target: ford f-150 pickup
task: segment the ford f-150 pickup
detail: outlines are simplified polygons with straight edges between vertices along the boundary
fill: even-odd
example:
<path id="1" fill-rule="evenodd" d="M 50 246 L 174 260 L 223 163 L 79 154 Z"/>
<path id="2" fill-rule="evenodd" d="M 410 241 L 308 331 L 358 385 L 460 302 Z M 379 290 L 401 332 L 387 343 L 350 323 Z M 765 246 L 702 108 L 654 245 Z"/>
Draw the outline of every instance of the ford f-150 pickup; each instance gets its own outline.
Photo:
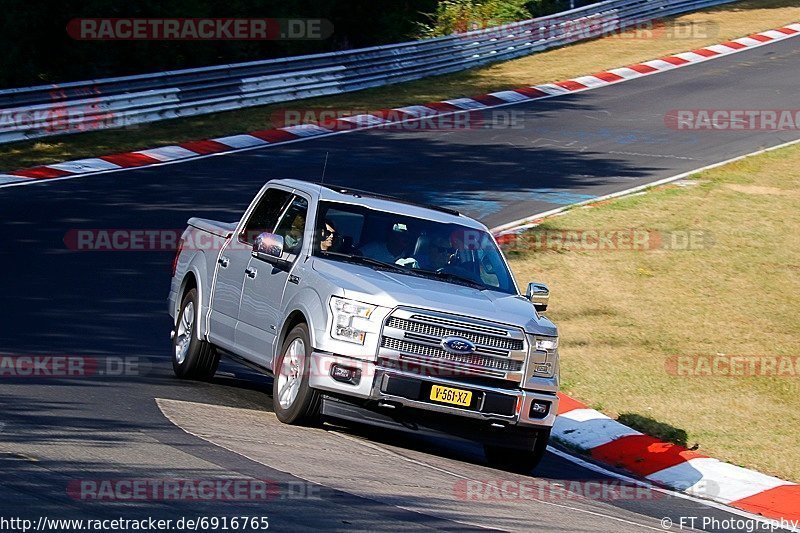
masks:
<path id="1" fill-rule="evenodd" d="M 208 380 L 215 374 L 221 353 L 273 376 L 273 405 L 279 421 L 301 425 L 328 418 L 370 423 L 389 428 L 449 435 L 482 443 L 489 462 L 511 470 L 530 471 L 542 458 L 557 411 L 559 371 L 557 328 L 543 315 L 550 293 L 545 285 L 531 282 L 521 294 L 496 240 L 484 225 L 454 211 L 370 193 L 292 179 L 270 180 L 260 191 L 238 222 L 226 223 L 191 217 L 179 243 L 174 264 L 168 311 L 173 319 L 172 362 L 177 377 Z"/>

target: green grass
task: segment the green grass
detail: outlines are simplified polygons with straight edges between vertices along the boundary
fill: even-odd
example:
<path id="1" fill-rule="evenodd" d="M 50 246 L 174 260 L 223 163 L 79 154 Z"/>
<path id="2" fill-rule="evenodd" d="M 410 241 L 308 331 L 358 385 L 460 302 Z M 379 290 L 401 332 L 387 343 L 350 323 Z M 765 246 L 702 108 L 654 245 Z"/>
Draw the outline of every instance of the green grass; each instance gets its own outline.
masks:
<path id="1" fill-rule="evenodd" d="M 601 411 L 645 433 L 698 450 L 713 457 L 794 481 L 800 481 L 800 448 L 796 443 L 800 417 L 800 375 L 780 377 L 679 376 L 669 370 L 668 358 L 680 355 L 712 357 L 718 354 L 754 356 L 788 356 L 800 362 L 800 233 L 800 145 L 749 158 L 691 177 L 699 183 L 688 188 L 671 185 L 653 189 L 644 194 L 577 209 L 546 221 L 548 231 L 637 228 L 660 231 L 697 230 L 713 238 L 709 244 L 692 250 L 603 251 L 575 250 L 558 252 L 543 250 L 515 253 L 509 261 L 519 281 L 536 280 L 550 284 L 552 295 L 548 314 L 560 327 L 563 391 L 591 405 L 603 404 Z"/>

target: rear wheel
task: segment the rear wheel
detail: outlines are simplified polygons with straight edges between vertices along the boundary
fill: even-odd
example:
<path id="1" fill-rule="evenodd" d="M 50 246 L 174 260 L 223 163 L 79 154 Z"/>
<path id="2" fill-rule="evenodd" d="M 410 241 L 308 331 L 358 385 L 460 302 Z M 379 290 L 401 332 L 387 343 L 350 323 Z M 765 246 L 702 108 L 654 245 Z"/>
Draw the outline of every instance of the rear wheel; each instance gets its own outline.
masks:
<path id="1" fill-rule="evenodd" d="M 213 377 L 219 364 L 219 355 L 213 345 L 197 338 L 196 332 L 199 303 L 197 290 L 193 288 L 186 293 L 182 302 L 172 343 L 173 349 L 172 360 L 174 373 L 178 377 L 184 379 L 191 379 L 207 381 Z"/>
<path id="2" fill-rule="evenodd" d="M 311 363 L 311 347 L 309 331 L 307 324 L 298 324 L 288 334 L 283 344 L 278 358 L 274 366 L 273 397 L 274 410 L 278 419 L 282 422 L 294 425 L 308 424 L 316 421 L 318 417 L 320 398 L 319 392 L 310 388 L 309 382 Z"/>
<path id="3" fill-rule="evenodd" d="M 484 444 L 484 450 L 485 456 L 490 465 L 494 466 L 501 469 L 524 474 L 531 472 L 535 468 L 536 468 L 545 454 L 550 434 L 550 430 L 539 430 L 535 443 L 532 448 L 524 448 L 526 449 Z"/>

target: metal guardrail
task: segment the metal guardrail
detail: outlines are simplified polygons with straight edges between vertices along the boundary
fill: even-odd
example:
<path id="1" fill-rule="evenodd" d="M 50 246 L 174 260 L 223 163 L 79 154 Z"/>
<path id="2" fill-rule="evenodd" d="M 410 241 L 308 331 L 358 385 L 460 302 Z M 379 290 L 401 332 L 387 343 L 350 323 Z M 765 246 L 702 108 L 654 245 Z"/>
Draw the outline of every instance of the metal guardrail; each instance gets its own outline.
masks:
<path id="1" fill-rule="evenodd" d="M 0 144 L 48 136 L 111 128 L 353 91 L 469 69 L 494 62 L 516 58 L 577 41 L 596 37 L 665 17 L 706 7 L 729 3 L 736 0 L 609 0 L 549 16 L 467 33 L 404 43 L 345 51 L 148 74 L 51 85 L 0 90 Z"/>

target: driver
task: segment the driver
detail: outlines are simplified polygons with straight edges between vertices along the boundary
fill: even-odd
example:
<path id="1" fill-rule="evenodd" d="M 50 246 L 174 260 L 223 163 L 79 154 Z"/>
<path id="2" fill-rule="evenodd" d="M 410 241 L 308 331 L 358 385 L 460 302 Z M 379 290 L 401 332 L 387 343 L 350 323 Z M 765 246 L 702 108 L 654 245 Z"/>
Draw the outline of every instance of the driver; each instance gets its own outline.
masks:
<path id="1" fill-rule="evenodd" d="M 422 269 L 435 271 L 445 267 L 451 259 L 454 250 L 450 242 L 446 237 L 440 235 L 434 236 L 429 240 L 428 245 L 421 253 L 415 256 L 419 266 Z"/>
<path id="2" fill-rule="evenodd" d="M 320 249 L 323 251 L 335 251 L 334 245 L 338 236 L 335 226 L 329 218 L 324 221 L 325 227 L 321 232 L 320 239 Z"/>

